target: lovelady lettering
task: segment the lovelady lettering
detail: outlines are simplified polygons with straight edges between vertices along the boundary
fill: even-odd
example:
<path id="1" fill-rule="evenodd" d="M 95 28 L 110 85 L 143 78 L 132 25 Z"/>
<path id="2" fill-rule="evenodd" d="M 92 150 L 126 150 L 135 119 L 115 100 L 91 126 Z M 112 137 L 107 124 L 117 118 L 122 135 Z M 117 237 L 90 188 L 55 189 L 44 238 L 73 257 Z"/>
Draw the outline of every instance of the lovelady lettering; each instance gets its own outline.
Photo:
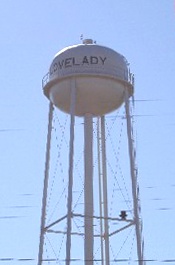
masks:
<path id="1" fill-rule="evenodd" d="M 106 57 L 96 56 L 85 56 L 80 59 L 81 58 L 72 57 L 66 58 L 59 61 L 55 61 L 55 63 L 53 63 L 50 69 L 50 75 L 51 75 L 55 72 L 60 70 L 72 67 L 82 66 L 95 65 L 99 64 L 100 65 L 104 65 L 106 61 L 107 58 Z"/>

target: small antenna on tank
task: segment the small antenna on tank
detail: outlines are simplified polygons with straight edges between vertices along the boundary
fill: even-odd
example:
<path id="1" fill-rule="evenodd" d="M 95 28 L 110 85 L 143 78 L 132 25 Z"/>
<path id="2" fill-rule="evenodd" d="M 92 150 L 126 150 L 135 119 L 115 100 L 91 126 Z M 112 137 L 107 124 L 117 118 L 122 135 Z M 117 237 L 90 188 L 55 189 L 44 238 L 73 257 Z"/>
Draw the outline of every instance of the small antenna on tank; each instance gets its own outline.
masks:
<path id="1" fill-rule="evenodd" d="M 83 43 L 83 34 L 80 35 L 80 39 Z"/>

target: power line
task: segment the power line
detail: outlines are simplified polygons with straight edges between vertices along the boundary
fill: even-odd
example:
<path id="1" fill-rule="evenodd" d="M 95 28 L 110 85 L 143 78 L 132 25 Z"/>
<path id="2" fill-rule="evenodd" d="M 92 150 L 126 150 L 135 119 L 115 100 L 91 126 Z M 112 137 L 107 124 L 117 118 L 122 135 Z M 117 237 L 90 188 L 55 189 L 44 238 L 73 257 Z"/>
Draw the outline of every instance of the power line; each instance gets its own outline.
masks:
<path id="1" fill-rule="evenodd" d="M 0 262 L 9 261 L 17 261 L 21 262 L 36 261 L 36 259 L 32 258 L 12 258 L 8 257 L 10 258 L 0 258 Z M 145 259 L 141 261 L 149 262 L 152 263 L 150 262 L 155 262 L 168 263 L 175 262 L 175 258 L 173 259 L 164 259 L 160 260 L 156 259 Z M 126 262 L 130 261 L 134 262 L 138 262 L 139 260 L 123 259 L 113 259 L 115 260 L 111 260 L 111 262 Z M 51 258 L 49 259 L 44 259 L 41 261 L 48 262 L 46 261 L 52 262 L 57 261 L 59 260 L 55 258 Z M 74 262 L 80 261 L 80 262 L 83 260 L 79 259 L 71 259 L 71 263 L 72 262 L 76 261 Z M 59 261 L 63 262 L 66 260 L 60 260 Z M 93 260 L 96 261 L 102 261 L 100 260 Z"/>

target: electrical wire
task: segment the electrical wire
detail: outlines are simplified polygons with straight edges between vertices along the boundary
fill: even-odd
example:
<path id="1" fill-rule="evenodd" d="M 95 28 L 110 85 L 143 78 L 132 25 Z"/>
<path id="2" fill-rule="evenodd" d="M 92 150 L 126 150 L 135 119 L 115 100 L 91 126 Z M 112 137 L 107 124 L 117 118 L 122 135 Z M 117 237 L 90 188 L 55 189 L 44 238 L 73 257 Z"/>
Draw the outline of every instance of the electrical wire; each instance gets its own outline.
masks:
<path id="1" fill-rule="evenodd" d="M 34 258 L 14 258 L 8 257 L 10 258 L 0 258 L 0 263 L 3 262 L 13 261 L 14 262 L 18 261 L 21 262 L 27 262 L 32 261 L 36 262 L 38 260 Z M 154 264 L 153 263 L 157 262 L 162 263 L 175 263 L 175 258 L 172 258 L 168 259 L 160 259 L 162 260 L 156 259 L 147 259 L 141 260 L 147 262 Z M 116 259 L 109 261 L 115 263 L 121 262 L 125 263 L 129 261 L 132 262 L 137 262 L 140 260 L 123 259 Z M 66 260 L 59 260 L 56 258 L 45 258 L 47 259 L 43 259 L 43 261 L 58 262 L 63 262 Z M 69 261 L 73 262 L 77 262 L 78 261 L 82 262 L 84 260 L 76 259 L 72 259 Z M 102 261 L 100 260 L 92 260 L 95 261 Z"/>

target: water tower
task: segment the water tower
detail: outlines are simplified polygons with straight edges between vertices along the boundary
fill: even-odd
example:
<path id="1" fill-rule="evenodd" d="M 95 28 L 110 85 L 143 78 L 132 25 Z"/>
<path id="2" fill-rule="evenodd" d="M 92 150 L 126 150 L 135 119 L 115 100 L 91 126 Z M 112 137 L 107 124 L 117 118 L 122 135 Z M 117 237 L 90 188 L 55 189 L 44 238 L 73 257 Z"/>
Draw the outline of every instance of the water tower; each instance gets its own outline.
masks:
<path id="1" fill-rule="evenodd" d="M 50 101 L 48 132 L 43 197 L 42 205 L 41 228 L 38 261 L 38 265 L 44 264 L 46 261 L 69 265 L 78 262 L 73 256 L 73 248 L 79 249 L 79 252 L 83 252 L 83 258 L 80 260 L 81 264 L 92 265 L 95 263 L 106 265 L 112 264 L 112 259 L 110 253 L 110 243 L 117 234 L 122 232 L 130 227 L 134 227 L 136 238 L 137 260 L 139 265 L 143 265 L 143 242 L 142 237 L 138 188 L 135 160 L 135 152 L 133 144 L 132 129 L 130 107 L 130 97 L 133 96 L 134 86 L 134 79 L 129 70 L 127 60 L 122 55 L 111 49 L 103 46 L 98 45 L 90 39 L 85 39 L 82 44 L 67 47 L 56 54 L 51 64 L 49 72 L 43 79 L 43 88 L 44 94 Z M 109 214 L 108 198 L 109 194 L 107 163 L 105 116 L 120 108 L 123 103 L 125 107 L 125 114 L 127 137 L 129 167 L 131 183 L 133 213 L 133 217 L 128 219 L 126 210 L 122 210 L 119 216 Z M 54 107 L 69 115 L 70 120 L 68 152 L 67 179 L 67 188 L 66 203 L 61 205 L 66 209 L 65 215 L 58 212 L 58 218 L 51 222 L 46 224 L 46 212 L 48 197 L 49 168 L 50 168 L 51 157 L 52 124 Z M 76 212 L 73 207 L 74 193 L 73 188 L 77 180 L 74 174 L 74 154 L 77 147 L 75 144 L 75 121 L 79 118 L 83 119 L 82 125 L 84 129 L 84 139 L 83 186 L 83 212 Z M 57 258 L 54 259 L 44 258 L 44 247 L 46 238 L 48 233 L 64 234 L 64 243 L 61 244 L 64 251 L 64 261 Z M 96 118 L 98 121 L 98 131 L 96 135 L 98 148 L 98 171 L 99 187 L 98 191 L 99 197 L 99 214 L 95 214 L 97 190 L 94 186 L 94 145 L 93 140 L 94 132 L 93 123 Z M 80 218 L 83 223 L 82 230 L 74 231 L 73 226 L 75 218 Z M 97 237 L 99 242 L 98 259 L 95 257 L 94 246 Z M 111 232 L 110 227 L 112 222 L 123 224 L 120 228 L 114 228 Z M 74 240 L 74 236 L 83 238 L 83 243 L 79 243 L 79 239 Z M 53 230 L 56 225 L 60 229 Z M 64 229 L 60 224 L 64 222 Z M 98 233 L 96 227 L 99 226 Z M 118 264 L 116 260 L 114 262 Z"/>

